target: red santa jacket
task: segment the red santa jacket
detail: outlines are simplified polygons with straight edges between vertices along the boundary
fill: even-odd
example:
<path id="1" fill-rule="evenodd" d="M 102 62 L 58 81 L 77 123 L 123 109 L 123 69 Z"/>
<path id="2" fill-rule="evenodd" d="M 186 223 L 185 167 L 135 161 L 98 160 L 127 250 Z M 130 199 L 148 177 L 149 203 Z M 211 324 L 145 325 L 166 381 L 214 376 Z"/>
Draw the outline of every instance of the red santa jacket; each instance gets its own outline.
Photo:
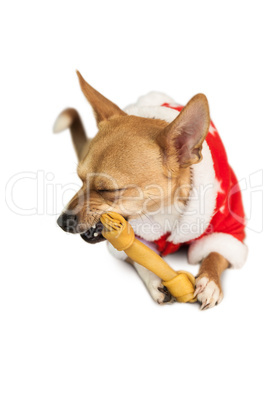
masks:
<path id="1" fill-rule="evenodd" d="M 240 188 L 236 177 L 228 162 L 226 151 L 215 126 L 211 120 L 209 132 L 203 145 L 203 161 L 198 164 L 192 166 L 193 187 L 196 191 L 179 220 L 177 226 L 177 230 L 167 231 L 158 238 L 152 239 L 159 253 L 164 256 L 176 251 L 184 244 L 189 244 L 188 258 L 190 263 L 195 264 L 199 262 L 211 252 L 218 252 L 226 258 L 233 267 L 239 267 L 244 264 L 247 254 L 247 246 L 243 243 L 245 236 L 245 217 Z M 172 121 L 174 116 L 166 114 L 168 109 L 176 110 L 176 116 L 184 107 L 174 103 L 174 101 L 162 94 L 152 93 L 139 99 L 138 103 L 129 107 L 126 111 L 131 114 L 135 114 L 144 117 L 154 117 Z M 146 235 L 138 234 L 146 240 Z M 197 231 L 192 229 L 197 226 Z"/>

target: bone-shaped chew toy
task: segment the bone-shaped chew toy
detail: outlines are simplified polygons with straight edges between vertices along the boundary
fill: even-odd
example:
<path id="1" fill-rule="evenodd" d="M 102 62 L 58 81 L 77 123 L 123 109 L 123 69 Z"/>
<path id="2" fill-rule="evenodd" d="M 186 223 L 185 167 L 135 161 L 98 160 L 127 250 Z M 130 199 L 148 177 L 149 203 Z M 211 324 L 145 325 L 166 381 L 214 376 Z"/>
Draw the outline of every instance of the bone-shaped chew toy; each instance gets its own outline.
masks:
<path id="1" fill-rule="evenodd" d="M 156 253 L 136 238 L 132 226 L 119 214 L 114 212 L 110 212 L 102 215 L 100 219 L 104 227 L 102 233 L 102 234 L 117 250 L 121 251 L 123 250 L 131 259 L 153 272 L 164 281 L 162 282 L 178 302 L 194 302 L 197 300 L 194 296 L 195 286 L 195 279 L 193 275 L 185 271 L 175 271 Z"/>

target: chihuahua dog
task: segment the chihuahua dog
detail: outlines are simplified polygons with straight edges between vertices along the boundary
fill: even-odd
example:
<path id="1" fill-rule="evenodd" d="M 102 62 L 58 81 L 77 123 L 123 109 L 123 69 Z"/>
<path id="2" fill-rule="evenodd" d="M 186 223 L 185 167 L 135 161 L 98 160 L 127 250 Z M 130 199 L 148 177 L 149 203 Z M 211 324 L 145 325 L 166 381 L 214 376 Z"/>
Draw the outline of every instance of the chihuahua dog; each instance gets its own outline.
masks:
<path id="1" fill-rule="evenodd" d="M 247 247 L 243 242 L 245 235 L 245 221 L 240 189 L 236 178 L 228 162 L 225 150 L 218 133 L 210 118 L 208 102 L 205 95 L 199 94 L 195 96 L 183 107 L 164 94 L 153 92 L 140 98 L 137 103 L 129 106 L 124 111 L 90 86 L 78 72 L 79 83 L 83 92 L 93 109 L 98 127 L 98 134 L 91 139 L 87 138 L 78 112 L 74 109 L 66 109 L 58 117 L 54 126 L 54 133 L 70 128 L 74 146 L 79 162 L 77 172 L 82 182 L 82 187 L 72 199 L 59 217 L 57 222 L 63 230 L 72 233 L 79 233 L 85 241 L 93 244 L 103 240 L 100 217 L 104 212 L 113 211 L 120 213 L 132 226 L 136 235 L 150 247 L 163 256 L 176 251 L 185 243 L 188 247 L 188 259 L 191 264 L 201 263 L 196 280 L 196 294 L 203 310 L 217 305 L 224 298 L 220 280 L 221 274 L 227 267 L 241 267 L 246 259 Z M 115 256 L 133 264 L 152 297 L 160 305 L 173 301 L 172 297 L 156 275 L 126 257 L 125 253 L 116 251 L 112 246 L 108 246 Z"/>

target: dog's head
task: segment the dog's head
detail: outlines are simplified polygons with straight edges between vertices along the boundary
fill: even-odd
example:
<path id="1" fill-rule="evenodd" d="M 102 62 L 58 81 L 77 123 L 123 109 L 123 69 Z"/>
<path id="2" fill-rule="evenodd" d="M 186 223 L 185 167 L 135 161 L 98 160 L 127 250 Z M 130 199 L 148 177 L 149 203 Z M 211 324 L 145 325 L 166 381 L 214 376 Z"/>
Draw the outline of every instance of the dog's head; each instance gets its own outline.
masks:
<path id="1" fill-rule="evenodd" d="M 169 124 L 163 120 L 144 118 L 128 115 L 89 85 L 78 72 L 81 89 L 92 107 L 95 115 L 99 131 L 95 137 L 88 140 L 85 135 L 82 123 L 78 114 L 74 109 L 67 109 L 58 117 L 53 130 L 57 132 L 69 127 L 71 131 L 74 144 L 79 160 L 77 172 L 82 182 L 82 187 L 69 203 L 58 219 L 58 224 L 63 230 L 73 233 L 80 233 L 84 239 L 90 243 L 95 243 L 104 239 L 101 234 L 102 228 L 100 221 L 101 214 L 110 210 L 117 212 L 130 220 L 160 211 L 164 207 L 178 201 L 183 202 L 188 198 L 190 179 L 190 166 L 202 160 L 202 144 L 207 134 L 210 122 L 208 105 L 206 97 L 200 93 L 193 97 L 175 120 Z"/>

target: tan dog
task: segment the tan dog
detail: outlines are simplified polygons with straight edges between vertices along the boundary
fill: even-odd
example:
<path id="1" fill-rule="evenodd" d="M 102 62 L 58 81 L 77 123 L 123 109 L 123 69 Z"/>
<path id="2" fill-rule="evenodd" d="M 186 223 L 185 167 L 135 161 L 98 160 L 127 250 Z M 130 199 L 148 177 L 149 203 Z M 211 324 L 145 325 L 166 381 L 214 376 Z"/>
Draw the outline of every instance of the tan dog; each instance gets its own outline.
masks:
<path id="1" fill-rule="evenodd" d="M 95 115 L 99 131 L 93 139 L 87 139 L 79 114 L 73 109 L 67 109 L 60 114 L 55 123 L 54 132 L 59 132 L 70 127 L 74 145 L 79 161 L 77 172 L 83 183 L 79 192 L 75 195 L 59 218 L 58 223 L 63 230 L 73 233 L 80 233 L 84 239 L 90 243 L 95 243 L 104 239 L 101 234 L 102 227 L 100 217 L 102 213 L 111 210 L 120 213 L 132 223 L 136 234 L 148 241 L 153 241 L 170 229 L 170 225 L 179 220 L 181 211 L 187 204 L 192 185 L 191 180 L 191 168 L 202 160 L 202 145 L 209 130 L 210 122 L 208 102 L 204 94 L 199 94 L 192 98 L 180 114 L 170 123 L 162 119 L 135 116 L 125 112 L 94 89 L 78 73 L 81 89 L 92 107 Z M 223 296 L 220 281 L 221 274 L 229 265 L 229 261 L 218 252 L 210 252 L 202 261 L 197 280 L 196 294 L 203 308 L 212 307 L 221 301 Z M 155 301 L 161 304 L 172 301 L 172 297 L 162 285 L 160 279 L 140 265 L 133 263 Z M 123 254 L 117 253 L 120 258 L 125 258 Z M 155 225 L 151 224 L 151 217 Z"/>

